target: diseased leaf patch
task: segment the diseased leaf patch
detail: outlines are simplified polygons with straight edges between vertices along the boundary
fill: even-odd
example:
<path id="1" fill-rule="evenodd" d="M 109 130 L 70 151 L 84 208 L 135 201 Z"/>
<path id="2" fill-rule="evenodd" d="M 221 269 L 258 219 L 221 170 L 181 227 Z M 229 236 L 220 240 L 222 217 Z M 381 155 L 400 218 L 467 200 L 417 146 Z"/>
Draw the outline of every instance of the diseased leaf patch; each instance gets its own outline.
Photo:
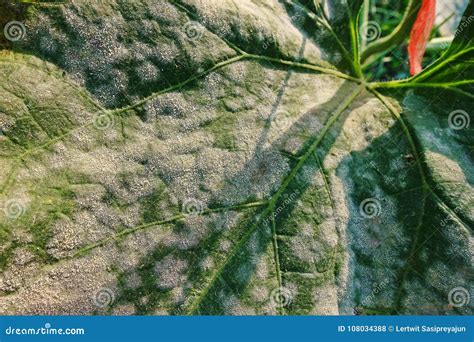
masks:
<path id="1" fill-rule="evenodd" d="M 454 115 L 468 113 L 472 90 L 472 36 L 466 27 L 443 57 L 410 80 L 367 84 L 360 76 L 357 18 L 360 3 L 331 3 L 327 10 L 311 4 L 275 3 L 271 10 L 258 4 L 230 6 L 227 2 L 211 2 L 205 7 L 199 1 L 159 2 L 165 10 L 157 12 L 155 2 L 132 3 L 111 1 L 101 5 L 86 3 L 36 7 L 27 19 L 35 45 L 17 47 L 38 57 L 17 54 L 1 56 L 0 65 L 7 85 L 1 88 L 0 111 L 8 124 L 1 140 L 2 198 L 15 200 L 9 215 L 1 216 L 2 273 L 0 306 L 14 313 L 209 314 L 345 314 L 450 313 L 448 295 L 453 287 L 470 285 L 469 240 L 472 233 L 472 208 L 471 163 L 472 128 L 455 126 Z M 112 295 L 105 305 L 97 305 L 94 294 L 101 291 Z M 42 298 L 33 294 L 54 289 L 57 298 Z M 303 24 L 290 17 L 298 9 L 306 16 Z M 473 312 L 469 304 L 455 308 L 460 314 Z M 67 70 L 69 75 L 36 57 L 45 58 Z M 108 49 L 128 50 L 110 58 Z M 160 41 L 167 46 L 160 51 L 152 50 Z M 70 56 L 81 45 L 84 55 Z M 105 29 L 106 42 L 96 33 Z M 313 27 L 319 35 L 305 35 Z M 33 258 L 24 249 L 36 251 Z"/>

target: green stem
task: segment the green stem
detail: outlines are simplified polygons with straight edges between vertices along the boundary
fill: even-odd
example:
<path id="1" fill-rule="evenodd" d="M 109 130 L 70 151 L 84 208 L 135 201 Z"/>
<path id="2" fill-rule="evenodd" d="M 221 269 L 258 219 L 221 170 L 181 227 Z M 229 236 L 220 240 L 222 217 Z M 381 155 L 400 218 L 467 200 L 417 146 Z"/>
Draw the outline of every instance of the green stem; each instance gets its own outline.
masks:
<path id="1" fill-rule="evenodd" d="M 445 50 L 450 46 L 454 38 L 454 37 L 450 36 L 452 37 L 440 37 L 431 39 L 428 43 L 426 49 L 427 52 L 437 52 Z"/>
<path id="2" fill-rule="evenodd" d="M 391 47 L 395 45 L 401 44 L 408 35 L 410 31 L 417 16 L 419 9 L 421 6 L 422 0 L 410 0 L 401 22 L 399 24 L 392 33 L 385 37 L 381 38 L 376 41 L 372 43 L 365 49 L 361 55 L 361 63 L 363 63 L 369 59 L 373 55 L 385 51 Z"/>
<path id="3" fill-rule="evenodd" d="M 362 16 L 361 26 L 368 22 L 369 20 L 370 0 L 364 0 Z M 361 35 L 361 50 L 365 50 L 367 45 L 367 39 L 366 35 Z"/>

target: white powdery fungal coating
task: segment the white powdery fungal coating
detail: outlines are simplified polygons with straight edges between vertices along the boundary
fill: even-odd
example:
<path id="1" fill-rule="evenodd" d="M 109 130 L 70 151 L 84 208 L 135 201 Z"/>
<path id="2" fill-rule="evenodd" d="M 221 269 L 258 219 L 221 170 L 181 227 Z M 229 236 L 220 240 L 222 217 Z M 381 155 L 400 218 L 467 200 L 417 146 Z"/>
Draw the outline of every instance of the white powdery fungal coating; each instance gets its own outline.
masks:
<path id="1" fill-rule="evenodd" d="M 270 294 L 267 288 L 263 287 L 254 287 L 251 292 L 252 298 L 254 300 L 257 302 L 262 303 L 268 301 L 269 296 Z"/>
<path id="2" fill-rule="evenodd" d="M 120 305 L 114 308 L 112 312 L 113 315 L 122 316 L 128 316 L 133 315 L 136 313 L 135 306 L 130 304 L 125 304 L 127 305 Z"/>
<path id="3" fill-rule="evenodd" d="M 55 258 L 60 259 L 72 255 L 74 250 L 80 246 L 81 242 L 85 236 L 84 232 L 77 231 L 75 224 L 71 220 L 67 219 L 63 219 L 63 220 L 56 222 L 52 228 L 53 234 L 53 238 L 49 242 L 47 246 L 48 253 L 55 257 Z"/>
<path id="4" fill-rule="evenodd" d="M 131 272 L 126 278 L 125 283 L 126 288 L 131 289 L 137 289 L 142 283 L 140 276 L 135 272 Z"/>
<path id="5" fill-rule="evenodd" d="M 235 174 L 232 178 L 232 183 L 226 191 L 228 198 L 235 198 L 235 202 L 243 202 L 251 194 L 258 199 L 262 199 L 268 197 L 279 185 L 284 176 L 288 171 L 288 166 L 284 158 L 281 154 L 275 151 L 269 151 L 255 155 L 239 173 Z"/>
<path id="6" fill-rule="evenodd" d="M 263 7 L 253 2 L 248 0 L 236 2 L 230 0 L 212 1 L 193 0 L 188 2 L 195 6 L 205 26 L 209 27 L 220 36 L 232 41 L 237 39 L 243 41 L 245 46 L 252 46 L 252 48 L 262 54 L 268 53 L 269 48 L 274 46 L 277 41 L 281 53 L 286 56 L 297 56 L 303 36 L 299 30 L 291 23 L 284 6 L 276 1 L 269 2 L 267 6 Z M 317 47 L 309 41 L 305 53 L 305 57 L 317 63 L 321 61 L 320 58 L 321 53 Z M 277 30 L 281 27 L 285 27 L 285 30 Z"/>
<path id="7" fill-rule="evenodd" d="M 207 257 L 201 261 L 200 266 L 204 271 L 209 271 L 213 269 L 215 265 L 213 258 L 208 256 L 209 257 Z"/>
<path id="8" fill-rule="evenodd" d="M 183 118 L 192 115 L 194 110 L 191 104 L 186 100 L 184 98 L 183 94 L 179 93 L 169 93 L 148 102 L 145 107 L 148 115 L 152 118 L 156 118 L 158 116 L 170 116 L 176 118 Z"/>
<path id="9" fill-rule="evenodd" d="M 213 49 L 196 49 L 186 40 L 183 26 L 188 18 L 173 5 L 163 1 L 158 2 L 154 1 L 141 3 L 140 7 L 117 1 L 108 1 L 99 3 L 74 3 L 60 7 L 60 11 L 51 12 L 40 7 L 35 15 L 35 20 L 29 23 L 29 31 L 24 44 L 25 48 L 37 48 L 48 58 L 57 63 L 75 78 L 87 87 L 105 106 L 114 107 L 122 105 L 128 101 L 125 94 L 132 100 L 141 90 L 150 93 L 169 86 L 168 75 L 191 74 L 202 63 L 220 59 L 233 52 L 221 40 L 205 31 L 202 39 L 218 47 Z M 97 16 L 93 21 L 90 17 L 91 13 L 107 13 Z M 122 39 L 130 34 L 135 39 Z M 62 25 L 57 25 L 59 16 L 62 20 Z"/>
<path id="10" fill-rule="evenodd" d="M 255 268 L 255 277 L 260 280 L 264 280 L 268 278 L 270 266 L 269 266 L 267 261 L 265 258 L 261 257 L 258 261 Z"/>
<path id="11" fill-rule="evenodd" d="M 232 246 L 232 242 L 228 240 L 221 240 L 219 244 L 219 250 L 223 252 L 226 252 L 230 250 Z"/>
<path id="12" fill-rule="evenodd" d="M 188 262 L 185 260 L 178 257 L 171 255 L 169 255 L 164 258 L 156 263 L 154 268 L 157 279 L 157 286 L 162 289 L 171 289 L 176 287 L 185 283 L 186 279 L 186 275 L 185 273 L 188 268 Z"/>
<path id="13" fill-rule="evenodd" d="M 157 1 L 152 1 L 149 7 L 149 12 L 155 20 L 164 25 L 173 25 L 181 16 L 177 8 L 167 1 L 163 0 L 159 0 Z"/>
<path id="14" fill-rule="evenodd" d="M 160 79 L 161 75 L 160 71 L 159 70 L 155 65 L 150 62 L 144 62 L 143 64 L 137 67 L 136 72 L 139 75 L 141 75 L 141 81 L 145 84 L 158 81 Z"/>
<path id="15" fill-rule="evenodd" d="M 54 113 L 50 121 L 66 116 L 58 132 L 47 132 L 57 128 L 51 123 L 31 134 L 35 138 L 24 143 L 35 157 L 22 159 L 24 165 L 10 178 L 15 181 L 12 218 L 26 219 L 12 224 L 11 241 L 45 247 L 49 257 L 58 258 L 60 263 L 46 266 L 41 258 L 13 246 L 11 259 L 0 277 L 0 290 L 17 292 L 0 298 L 0 313 L 14 308 L 19 313 L 89 314 L 97 310 L 90 295 L 102 290 L 113 300 L 121 295 L 116 283 L 117 273 L 132 276 L 119 285 L 131 290 L 141 288 L 142 267 L 152 261 L 157 292 L 166 292 L 166 299 L 155 302 L 153 294 L 146 294 L 136 303 L 158 314 L 174 313 L 186 301 L 185 294 L 203 290 L 201 274 L 211 275 L 222 266 L 246 289 L 211 291 L 203 296 L 219 294 L 224 313 L 234 314 L 277 313 L 268 298 L 290 293 L 289 301 L 300 291 L 310 302 L 309 314 L 337 314 L 339 297 L 351 303 L 359 292 L 372 304 L 391 302 L 394 288 L 384 285 L 382 294 L 374 283 L 388 272 L 401 269 L 412 235 L 405 232 L 399 218 L 400 201 L 392 194 L 410 187 L 407 160 L 414 158 L 408 154 L 370 165 L 361 171 L 353 165 L 365 160 L 378 139 L 395 138 L 387 110 L 371 94 L 362 93 L 331 127 L 315 152 L 322 157 L 326 180 L 312 155 L 289 184 L 282 182 L 297 162 L 302 148 L 319 136 L 326 122 L 356 85 L 330 75 L 275 68 L 248 58 L 205 74 L 210 68 L 236 54 L 217 34 L 258 54 L 295 60 L 304 35 L 298 28 L 300 18 L 288 18 L 286 4 L 271 0 L 263 6 L 252 0 L 183 1 L 194 17 L 167 1 L 130 2 L 109 0 L 101 2 L 79 1 L 57 7 L 40 6 L 30 15 L 27 48 L 60 66 L 61 70 L 36 58 L 16 55 L 22 67 L 0 66 L 0 75 L 10 79 L 1 89 L 0 131 L 8 133 L 19 120 Z M 291 200 L 291 215 L 284 217 L 282 207 L 276 208 L 281 271 L 285 273 L 284 285 L 276 286 L 277 261 L 272 251 L 270 227 L 255 227 L 256 234 L 239 244 L 261 209 L 223 207 L 268 199 L 284 184 L 289 186 L 277 204 L 287 199 L 289 191 L 295 182 L 306 190 Z M 459 254 L 469 233 L 456 228 L 453 222 L 443 221 L 443 236 L 451 242 L 444 252 L 465 262 L 473 256 Z M 443 139 L 460 133 L 438 127 L 420 138 L 443 154 L 455 151 Z M 435 262 L 426 272 L 426 279 L 443 292 L 450 292 L 443 274 L 460 281 L 463 276 L 446 271 L 445 265 Z M 446 180 L 469 182 L 456 158 L 446 158 Z M 308 38 L 304 57 L 314 63 L 321 53 Z M 374 269 L 357 261 L 359 256 L 373 258 L 387 267 Z M 134 306 L 120 302 L 112 312 L 116 314 L 134 314 Z M 48 224 L 47 241 L 39 241 L 34 224 Z M 420 284 L 409 284 L 426 300 L 433 295 Z M 383 148 L 384 155 L 393 155 L 403 150 L 404 144 Z M 444 159 L 429 151 L 424 158 L 427 163 L 442 163 Z M 388 226 L 393 235 L 381 249 L 377 248 Z M 107 107 L 126 107 L 125 111 L 104 110 L 91 102 L 97 100 Z M 71 76 L 94 96 L 68 84 Z M 236 265 L 224 261 L 231 255 L 244 258 Z M 468 198 L 453 192 L 465 208 L 469 205 Z M 362 201 L 371 200 L 370 211 L 360 210 Z M 431 255 L 424 250 L 418 258 L 429 263 Z M 191 200 L 197 210 L 181 210 Z M 170 254 L 156 260 L 159 251 L 172 250 Z M 363 183 L 365 198 L 357 198 Z M 17 98 L 13 92 L 24 94 L 25 100 Z M 416 304 L 415 295 L 404 300 Z M 212 256 L 201 256 L 201 247 Z M 348 247 L 348 255 L 338 251 Z M 162 89 L 174 89 L 165 95 Z"/>

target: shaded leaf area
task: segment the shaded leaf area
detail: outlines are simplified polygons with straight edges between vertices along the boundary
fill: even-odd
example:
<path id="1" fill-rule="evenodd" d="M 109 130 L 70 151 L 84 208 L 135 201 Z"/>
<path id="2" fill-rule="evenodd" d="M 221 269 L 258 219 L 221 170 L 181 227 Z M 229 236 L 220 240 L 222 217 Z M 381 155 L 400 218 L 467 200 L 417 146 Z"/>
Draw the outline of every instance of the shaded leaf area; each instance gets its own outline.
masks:
<path id="1" fill-rule="evenodd" d="M 447 294 L 457 286 L 472 291 L 472 159 L 472 128 L 453 126 L 453 112 L 469 115 L 471 91 L 468 83 L 436 86 L 436 72 L 448 73 L 449 67 L 465 65 L 464 75 L 470 76 L 472 63 L 462 63 L 450 53 L 419 77 L 399 82 L 367 84 L 359 78 L 357 15 L 360 3 L 327 2 L 326 8 L 315 7 L 315 2 L 205 1 L 142 2 L 110 1 L 102 3 L 78 2 L 65 5 L 33 5 L 27 20 L 31 40 L 0 56 L 2 138 L 0 136 L 2 201 L 20 212 L 5 209 L 0 217 L 1 247 L 0 307 L 3 313 L 134 314 L 323 314 L 472 313 L 472 304 L 452 308 Z M 133 77 L 151 74 L 140 69 L 151 62 L 161 76 L 146 84 Z M 197 39 L 183 28 L 190 22 L 202 30 Z M 110 294 L 105 304 L 101 303 L 100 291 Z M 469 40 L 460 49 L 471 49 Z M 302 12 L 304 21 L 294 15 Z"/>
<path id="2" fill-rule="evenodd" d="M 181 82 L 236 54 L 236 48 L 260 55 L 290 59 L 297 54 L 301 33 L 290 25 L 283 8 L 278 11 L 278 5 L 272 10 L 259 8 L 258 4 L 234 4 L 230 1 L 209 2 L 204 5 L 198 1 L 141 1 L 132 3 L 127 1 L 109 1 L 99 5 L 80 1 L 65 7 L 53 6 L 35 6 L 35 19 L 27 23 L 28 33 L 27 40 L 15 47 L 57 64 L 74 76 L 107 107 L 122 107 L 150 94 Z M 332 67 L 329 59 L 322 59 L 320 49 L 313 45 L 300 60 Z M 277 31 L 280 26 L 289 27 L 288 31 Z M 201 46 L 213 46 L 213 49 L 202 49 Z M 258 27 L 258 34 L 253 34 L 254 27 Z M 97 16 L 98 12 L 106 15 Z"/>
<path id="3" fill-rule="evenodd" d="M 134 245 L 141 230 L 149 227 L 151 236 L 139 238 L 140 254 L 147 253 L 156 248 L 161 251 L 176 250 L 176 243 L 183 250 L 191 248 L 200 239 L 199 234 L 210 235 L 209 240 L 213 240 L 212 229 L 219 229 L 214 215 L 210 221 L 184 222 L 171 227 L 174 215 L 180 210 L 179 203 L 186 195 L 174 193 L 179 188 L 186 191 L 188 184 L 179 185 L 186 173 L 181 162 L 187 153 L 200 150 L 195 140 L 189 138 L 194 134 L 200 136 L 199 131 L 191 132 L 181 136 L 182 144 L 178 146 L 173 143 L 172 135 L 180 126 L 173 127 L 173 122 L 169 122 L 171 131 L 162 131 L 163 136 L 149 140 L 160 145 L 144 144 L 145 149 L 135 149 L 142 144 L 135 139 L 141 140 L 148 127 L 154 127 L 158 120 L 165 125 L 167 116 L 153 114 L 148 116 L 145 123 L 137 115 L 144 109 L 138 107 L 125 113 L 123 117 L 117 117 L 115 122 L 106 133 L 87 123 L 83 127 L 79 126 L 61 139 L 66 145 L 57 146 L 53 138 L 50 144 L 43 145 L 46 151 L 42 151 L 41 146 L 20 158 L 34 157 L 19 168 L 13 170 L 12 182 L 5 184 L 4 190 L 8 197 L 17 199 L 22 195 L 28 197 L 33 189 L 37 188 L 38 178 L 45 177 L 52 180 L 52 186 L 59 189 L 72 187 L 75 206 L 73 212 L 56 218 L 46 226 L 53 237 L 47 244 L 48 255 L 53 256 L 55 269 L 68 269 L 72 258 L 75 259 L 88 251 L 95 250 L 101 247 L 111 248 L 114 241 L 120 243 L 112 249 L 118 248 L 119 254 L 124 253 L 128 256 L 132 255 L 131 246 L 123 247 L 133 241 Z M 225 210 L 228 205 L 250 202 L 264 196 L 255 191 L 262 191 L 267 194 L 278 185 L 285 171 L 285 165 L 279 151 L 265 150 L 250 162 L 237 177 L 226 182 L 225 191 L 217 191 L 207 204 L 213 211 L 219 205 Z M 196 124 L 196 129 L 202 129 L 221 134 L 232 134 L 236 141 L 228 152 L 222 151 L 223 155 L 238 157 L 237 162 L 254 149 L 248 125 L 240 128 L 242 135 L 234 129 L 227 133 L 219 129 L 210 129 L 208 116 L 211 111 L 215 117 L 234 117 L 235 113 L 228 110 L 231 103 L 231 96 L 227 95 L 222 104 L 202 107 L 202 127 Z M 268 102 L 266 111 L 271 112 L 277 92 L 265 100 L 268 81 L 267 77 L 272 76 L 284 83 L 286 72 L 283 70 L 267 71 L 259 64 L 246 62 L 239 65 L 236 70 L 248 67 L 248 76 L 261 81 L 254 83 L 255 96 L 262 96 L 261 100 Z M 25 228 L 40 218 L 41 211 L 37 213 L 29 203 L 25 205 L 27 210 L 21 221 L 3 221 L 16 232 L 8 238 L 6 242 L 18 241 L 12 248 L 14 252 L 10 260 L 16 260 L 19 253 L 23 252 L 28 243 Z M 38 286 L 38 279 L 48 279 L 49 275 L 45 274 L 30 261 L 26 266 L 38 268 L 25 279 L 23 274 L 16 278 L 11 271 L 17 267 L 10 263 L 4 275 L 8 285 L 2 288 L 14 293 L 23 286 L 27 288 L 26 293 Z M 304 84 L 311 82 L 320 87 L 332 82 L 336 85 L 340 82 L 324 75 L 321 84 L 315 74 L 295 73 L 293 82 L 290 87 L 292 92 L 300 92 Z M 194 187 L 215 187 L 219 185 L 212 162 L 215 157 L 207 152 L 199 157 L 209 159 L 210 165 L 200 171 L 208 174 L 212 178 L 203 177 L 204 183 L 197 181 L 199 174 L 192 175 L 189 184 L 196 183 Z M 219 88 L 235 89 L 245 84 L 237 79 L 227 81 L 223 77 L 219 84 Z M 182 91 L 185 98 L 194 99 L 205 94 L 207 90 L 196 90 L 192 87 Z M 66 184 L 61 184 L 49 169 L 50 165 L 66 174 L 72 173 L 67 179 Z M 173 245 L 169 247 L 170 241 L 149 243 L 170 232 L 175 234 Z M 273 137 L 278 131 L 279 127 L 285 127 L 285 122 L 280 122 L 276 128 L 274 123 L 266 129 L 268 136 Z M 244 116 L 243 121 L 255 121 L 253 111 L 240 109 L 240 115 Z M 57 304 L 43 304 L 41 310 L 58 310 L 66 310 L 64 306 Z M 48 85 L 64 87 L 64 81 L 57 75 L 58 79 L 49 81 Z M 219 75 L 210 75 L 211 79 L 216 77 L 234 75 L 234 66 Z M 138 217 L 138 222 L 133 227 L 134 214 L 137 204 L 143 217 Z M 255 122 L 258 133 L 265 124 L 266 120 L 265 116 Z M 251 95 L 244 97 L 237 95 L 232 106 L 241 106 L 237 100 L 248 101 Z M 40 78 L 32 80 L 29 86 L 33 89 L 45 80 Z M 220 138 L 211 143 L 218 149 L 227 148 L 227 145 L 220 145 Z M 99 272 L 85 282 L 95 284 L 98 276 L 104 276 Z M 234 230 L 229 236 L 230 241 L 244 232 Z M 171 193 L 163 194 L 163 181 L 172 189 Z M 87 310 L 91 303 L 76 305 L 77 310 Z M 183 251 L 179 255 L 202 256 L 206 253 L 187 253 Z M 116 158 L 122 159 L 121 166 L 109 163 Z M 313 121 L 313 130 L 317 128 L 313 113 L 313 120 L 308 116 L 306 123 Z M 5 61 L 6 65 L 25 62 L 21 60 Z M 168 104 L 174 98 L 161 98 L 161 103 Z M 130 241 L 121 239 L 133 233 L 135 237 Z M 169 172 L 168 162 L 174 163 L 174 172 Z M 25 70 L 35 69 L 35 65 L 25 64 Z M 152 184 L 141 184 L 141 180 L 153 180 Z M 177 156 L 167 154 L 166 149 L 172 149 Z M 112 258 L 116 262 L 122 258 L 115 253 Z M 80 265 L 85 267 L 84 260 L 77 259 Z M 227 254 L 225 249 L 216 255 L 217 260 L 220 254 Z M 28 170 L 39 170 L 47 173 L 37 172 L 29 173 Z M 120 265 L 112 268 L 123 269 L 126 265 Z M 45 92 L 54 94 L 54 87 Z M 17 159 L 3 161 L 19 163 Z M 154 234 L 151 228 L 161 228 Z M 294 120 L 288 112 L 286 119 Z M 122 130 L 121 119 L 127 128 Z M 95 260 L 99 257 L 95 253 L 91 258 Z M 81 231 L 80 236 L 76 235 L 73 231 Z M 178 215 L 177 219 L 183 220 L 183 215 Z M 309 127 L 299 126 L 307 131 Z M 236 170 L 242 167 L 236 163 Z M 221 244 L 224 237 L 219 235 Z M 44 103 L 54 103 L 46 99 Z M 88 110 L 95 112 L 94 106 Z M 158 166 L 158 170 L 148 173 Z M 299 112 L 292 110 L 294 116 Z M 130 148 L 123 148 L 131 143 Z M 273 165 L 271 170 L 266 165 Z M 17 76 L 18 83 L 22 79 Z M 92 113 L 84 113 L 92 117 Z M 168 219 L 172 221 L 160 223 Z M 40 197 L 38 201 L 46 200 Z M 175 197 L 168 202 L 169 197 Z M 17 301 L 20 306 L 25 305 Z M 31 284 L 26 283 L 28 278 Z"/>
<path id="4" fill-rule="evenodd" d="M 473 150 L 472 139 L 474 132 L 472 126 L 468 124 L 469 117 L 468 113 L 471 101 L 463 95 L 451 96 L 447 91 L 441 92 L 408 92 L 402 103 L 403 114 L 415 133 L 420 150 L 424 152 L 424 167 L 428 184 L 434 194 L 440 197 L 452 211 L 458 211 L 460 221 L 464 222 L 466 228 L 473 227 L 474 219 L 472 209 L 474 176 L 471 169 L 473 158 Z M 449 104 L 442 98 L 449 95 Z M 431 101 L 427 101 L 428 96 Z"/>
<path id="5" fill-rule="evenodd" d="M 255 299 L 262 291 L 261 286 L 265 283 L 260 270 L 255 276 L 255 271 L 273 257 L 270 273 L 272 281 L 266 290 L 274 291 L 280 288 L 289 289 L 283 301 L 294 304 L 293 309 L 287 305 L 283 307 L 268 293 L 262 297 L 277 312 L 293 312 L 301 314 L 315 312 L 315 293 L 318 287 L 328 287 L 328 295 L 335 291 L 335 260 L 341 258 L 335 224 L 331 215 L 332 210 L 328 190 L 324 185 L 324 177 L 314 154 L 322 139 L 334 123 L 334 119 L 343 113 L 349 103 L 340 104 L 340 95 L 352 99 L 360 92 L 353 84 L 339 87 L 338 96 L 333 98 L 305 114 L 289 128 L 288 133 L 275 142 L 275 148 L 304 127 L 304 122 L 309 122 L 312 116 L 318 116 L 318 119 L 326 121 L 323 129 L 313 137 L 309 139 L 299 151 L 288 151 L 297 157 L 290 165 L 291 172 L 284 178 L 281 185 L 271 198 L 269 205 L 250 222 L 244 222 L 241 226 L 244 233 L 231 252 L 217 268 L 209 281 L 204 281 L 205 286 L 195 298 L 191 298 L 187 307 L 188 313 L 211 314 L 224 314 L 228 309 L 228 297 L 247 306 L 255 307 Z M 332 293 L 333 299 L 321 312 L 334 310 L 336 296 Z M 314 252 L 319 252 L 319 257 L 326 260 L 315 260 Z M 317 269 L 319 265 L 325 262 L 329 263 Z"/>
<path id="6" fill-rule="evenodd" d="M 362 286 L 355 286 L 353 290 L 358 312 L 371 314 L 444 313 L 453 312 L 446 301 L 449 291 L 456 286 L 462 286 L 469 290 L 471 279 L 466 272 L 471 266 L 469 241 L 471 224 L 467 224 L 461 221 L 455 213 L 468 213 L 472 205 L 472 186 L 464 186 L 464 182 L 443 188 L 443 181 L 436 179 L 436 188 L 424 184 L 423 175 L 413 158 L 415 154 L 406 137 L 404 126 L 397 122 L 389 131 L 373 141 L 369 148 L 359 152 L 352 152 L 350 157 L 340 167 L 341 177 L 351 175 L 347 191 L 354 199 L 353 215 L 349 218 L 349 244 L 354 255 L 354 282 Z M 439 196 L 449 196 L 460 191 L 468 191 L 462 196 L 470 202 L 452 210 Z M 371 217 L 362 214 L 360 205 L 365 198 L 375 198 L 378 205 L 379 214 Z M 431 166 L 442 172 L 450 170 L 446 160 L 431 161 Z M 470 313 L 473 307 L 465 307 L 455 313 Z M 421 155 L 429 155 L 430 151 L 426 146 Z M 423 160 L 423 170 L 427 166 Z"/>
<path id="7" fill-rule="evenodd" d="M 27 4 L 18 3 L 14 3 L 9 1 L 2 1 L 0 4 L 0 27 L 2 27 L 2 30 L 0 34 L 0 49 L 12 49 L 12 42 L 8 39 L 5 36 L 3 29 L 7 24 L 13 20 L 19 21 L 23 21 L 26 14 L 26 10 L 28 6 Z"/>
<path id="8" fill-rule="evenodd" d="M 466 95 L 452 95 L 448 89 L 439 92 L 427 91 L 409 91 L 403 94 L 397 94 L 401 101 L 401 112 L 414 141 L 413 151 L 420 156 L 419 174 L 424 178 L 426 192 L 418 227 L 415 232 L 407 264 L 400 278 L 404 282 L 399 291 L 400 307 L 407 306 L 403 312 L 412 313 L 417 311 L 410 306 L 414 303 L 421 303 L 422 312 L 427 313 L 432 309 L 433 298 L 443 298 L 450 289 L 460 286 L 472 292 L 472 257 L 470 242 L 472 238 L 474 194 L 472 184 L 472 127 L 464 120 L 469 120 L 467 113 L 471 102 Z M 456 313 L 472 313 L 472 303 L 456 309 Z M 420 296 L 419 288 L 425 287 L 430 290 Z M 447 104 L 444 97 L 448 97 L 452 100 Z"/>
<path id="9" fill-rule="evenodd" d="M 358 58 L 359 58 L 358 35 L 357 26 L 358 14 L 362 1 L 352 1 L 349 4 L 335 1 L 322 4 L 318 2 L 310 1 L 287 0 L 283 2 L 294 25 L 301 29 L 317 46 L 322 48 L 324 52 L 324 59 L 332 62 L 341 70 L 356 76 L 361 76 Z"/>

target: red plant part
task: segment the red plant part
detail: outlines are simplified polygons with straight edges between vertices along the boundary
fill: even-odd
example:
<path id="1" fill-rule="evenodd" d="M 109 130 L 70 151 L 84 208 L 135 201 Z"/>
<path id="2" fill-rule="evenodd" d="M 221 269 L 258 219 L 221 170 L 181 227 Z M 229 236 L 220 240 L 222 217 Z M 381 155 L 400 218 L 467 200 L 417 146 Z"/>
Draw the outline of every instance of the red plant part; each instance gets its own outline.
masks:
<path id="1" fill-rule="evenodd" d="M 410 40 L 408 48 L 408 52 L 410 68 L 410 74 L 415 75 L 422 71 L 422 61 L 431 32 L 435 20 L 436 12 L 436 0 L 423 0 L 421 7 L 417 15 L 417 17 L 410 34 Z"/>

